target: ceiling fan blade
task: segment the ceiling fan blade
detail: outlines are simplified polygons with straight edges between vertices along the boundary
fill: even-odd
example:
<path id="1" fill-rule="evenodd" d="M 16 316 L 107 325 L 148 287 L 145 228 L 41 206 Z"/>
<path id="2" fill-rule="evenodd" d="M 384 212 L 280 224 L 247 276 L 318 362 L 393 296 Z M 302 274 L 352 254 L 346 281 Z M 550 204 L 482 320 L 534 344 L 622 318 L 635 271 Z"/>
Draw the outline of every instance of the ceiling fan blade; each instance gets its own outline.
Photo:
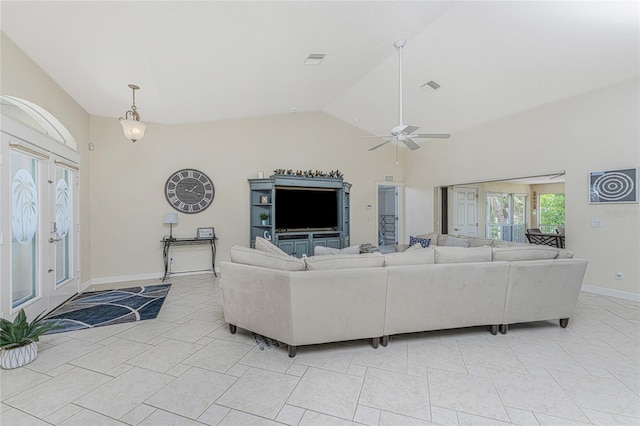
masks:
<path id="1" fill-rule="evenodd" d="M 415 134 L 410 136 L 413 138 L 424 138 L 443 139 L 447 139 L 451 137 L 451 135 L 450 134 L 432 133 L 423 133 L 421 134 Z"/>
<path id="2" fill-rule="evenodd" d="M 404 128 L 403 133 L 408 134 L 412 133 L 420 128 L 417 126 L 412 125 L 408 125 Z"/>
<path id="3" fill-rule="evenodd" d="M 393 136 L 388 134 L 386 135 L 378 135 L 364 136 L 361 138 L 388 138 Z"/>
<path id="4" fill-rule="evenodd" d="M 380 144 L 369 149 L 369 151 L 372 151 L 392 141 L 394 139 L 390 139 Z"/>
<path id="5" fill-rule="evenodd" d="M 410 150 L 416 150 L 420 148 L 421 147 L 412 140 L 407 138 L 402 141 Z"/>

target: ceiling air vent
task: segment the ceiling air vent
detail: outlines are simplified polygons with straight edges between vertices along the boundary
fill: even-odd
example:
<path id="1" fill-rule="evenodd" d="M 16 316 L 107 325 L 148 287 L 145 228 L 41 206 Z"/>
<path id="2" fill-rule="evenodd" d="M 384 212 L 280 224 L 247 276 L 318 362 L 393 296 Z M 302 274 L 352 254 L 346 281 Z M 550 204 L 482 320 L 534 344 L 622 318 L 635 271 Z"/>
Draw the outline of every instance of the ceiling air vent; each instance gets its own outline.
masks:
<path id="1" fill-rule="evenodd" d="M 318 65 L 321 63 L 325 56 L 325 54 L 310 54 L 305 60 L 304 64 L 307 65 Z"/>
<path id="2" fill-rule="evenodd" d="M 439 84 L 432 80 L 422 85 L 421 88 L 428 93 L 432 93 L 434 92 L 441 87 Z"/>

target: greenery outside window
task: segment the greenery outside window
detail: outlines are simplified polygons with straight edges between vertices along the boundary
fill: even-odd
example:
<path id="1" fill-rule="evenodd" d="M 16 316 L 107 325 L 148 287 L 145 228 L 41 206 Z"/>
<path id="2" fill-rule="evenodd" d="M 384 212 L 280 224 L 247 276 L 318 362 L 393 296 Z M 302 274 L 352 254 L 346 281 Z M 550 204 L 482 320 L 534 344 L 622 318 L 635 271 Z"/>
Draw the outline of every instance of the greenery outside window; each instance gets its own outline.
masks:
<path id="1" fill-rule="evenodd" d="M 539 229 L 544 233 L 555 233 L 558 227 L 565 227 L 565 194 L 540 194 L 539 199 Z"/>

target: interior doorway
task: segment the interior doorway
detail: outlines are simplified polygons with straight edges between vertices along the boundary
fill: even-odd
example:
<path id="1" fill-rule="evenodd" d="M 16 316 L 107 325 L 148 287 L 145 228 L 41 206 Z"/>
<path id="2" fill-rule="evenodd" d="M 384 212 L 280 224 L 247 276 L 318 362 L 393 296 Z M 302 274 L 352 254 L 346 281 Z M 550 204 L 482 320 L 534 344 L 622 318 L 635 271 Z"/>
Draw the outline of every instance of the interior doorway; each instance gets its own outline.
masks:
<path id="1" fill-rule="evenodd" d="M 400 231 L 401 227 L 400 220 L 401 191 L 399 185 L 382 184 L 378 184 L 377 195 L 377 219 L 378 227 L 377 244 L 383 253 L 391 252 L 395 251 L 395 246 L 400 242 Z"/>
<path id="2" fill-rule="evenodd" d="M 478 187 L 454 186 L 452 190 L 453 200 L 453 204 L 452 229 L 449 233 L 457 235 L 478 236 L 478 224 L 477 209 Z"/>

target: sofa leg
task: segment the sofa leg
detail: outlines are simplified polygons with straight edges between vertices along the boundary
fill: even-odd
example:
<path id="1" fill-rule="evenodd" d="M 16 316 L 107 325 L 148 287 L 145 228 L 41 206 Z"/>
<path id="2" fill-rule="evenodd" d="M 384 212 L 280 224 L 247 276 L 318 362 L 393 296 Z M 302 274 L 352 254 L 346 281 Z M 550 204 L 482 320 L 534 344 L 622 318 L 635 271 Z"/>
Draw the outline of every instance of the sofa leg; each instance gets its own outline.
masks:
<path id="1" fill-rule="evenodd" d="M 498 325 L 490 325 L 489 328 L 489 330 L 492 335 L 496 335 L 498 330 Z"/>
<path id="2" fill-rule="evenodd" d="M 373 337 L 375 338 L 371 338 L 371 346 L 375 349 L 377 349 L 379 345 L 380 338 L 378 337 Z"/>
<path id="3" fill-rule="evenodd" d="M 559 320 L 559 323 L 562 328 L 566 328 L 567 327 L 569 322 L 569 318 L 563 318 Z"/>
<path id="4" fill-rule="evenodd" d="M 291 358 L 295 357 L 297 352 L 297 347 L 292 345 L 288 345 L 288 356 Z"/>
<path id="5" fill-rule="evenodd" d="M 383 347 L 387 347 L 389 342 L 389 337 L 388 335 L 384 335 L 381 340 L 381 344 Z"/>
<path id="6" fill-rule="evenodd" d="M 499 332 L 502 334 L 507 334 L 508 330 L 508 324 L 501 324 L 499 327 Z"/>
<path id="7" fill-rule="evenodd" d="M 232 334 L 236 334 L 237 330 L 237 326 L 232 324 L 229 324 L 230 332 Z"/>

